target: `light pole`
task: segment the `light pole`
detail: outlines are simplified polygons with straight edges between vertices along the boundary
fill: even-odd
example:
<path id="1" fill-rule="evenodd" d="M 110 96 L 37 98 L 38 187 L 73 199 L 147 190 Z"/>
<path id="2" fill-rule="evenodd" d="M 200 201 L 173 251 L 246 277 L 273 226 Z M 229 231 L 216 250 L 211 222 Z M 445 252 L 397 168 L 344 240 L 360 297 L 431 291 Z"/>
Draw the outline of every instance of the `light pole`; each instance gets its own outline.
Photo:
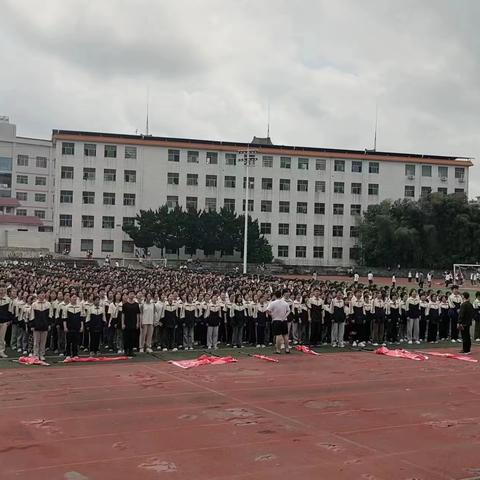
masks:
<path id="1" fill-rule="evenodd" d="M 256 151 L 250 150 L 247 146 L 247 150 L 238 152 L 243 156 L 243 162 L 246 170 L 245 193 L 245 211 L 244 234 L 244 240 L 243 263 L 243 274 L 247 274 L 247 265 L 248 243 L 248 213 L 249 191 L 249 168 L 254 166 L 256 161 Z"/>

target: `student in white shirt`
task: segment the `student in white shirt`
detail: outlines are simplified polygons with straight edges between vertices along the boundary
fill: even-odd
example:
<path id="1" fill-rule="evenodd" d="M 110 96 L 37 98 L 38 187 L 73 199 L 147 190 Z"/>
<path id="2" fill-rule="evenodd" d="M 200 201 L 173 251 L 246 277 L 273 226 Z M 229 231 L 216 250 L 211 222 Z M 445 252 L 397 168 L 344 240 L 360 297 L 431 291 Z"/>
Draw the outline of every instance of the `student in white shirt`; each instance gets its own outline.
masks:
<path id="1" fill-rule="evenodd" d="M 140 330 L 139 353 L 143 353 L 146 350 L 147 353 L 152 353 L 152 341 L 154 325 L 155 313 L 155 304 L 152 300 L 152 295 L 149 293 L 147 293 L 145 301 L 140 304 L 141 321 L 140 322 Z"/>

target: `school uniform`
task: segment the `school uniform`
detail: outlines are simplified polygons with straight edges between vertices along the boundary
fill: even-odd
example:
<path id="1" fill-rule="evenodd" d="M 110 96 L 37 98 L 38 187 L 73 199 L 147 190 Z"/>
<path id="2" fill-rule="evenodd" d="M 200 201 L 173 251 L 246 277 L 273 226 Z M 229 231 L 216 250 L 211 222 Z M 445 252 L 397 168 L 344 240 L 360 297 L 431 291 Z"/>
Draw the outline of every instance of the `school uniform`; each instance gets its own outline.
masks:
<path id="1" fill-rule="evenodd" d="M 449 332 L 449 322 L 450 324 L 449 310 L 450 308 L 448 302 L 440 302 L 440 317 L 439 332 L 439 336 L 440 340 L 444 340 L 448 338 Z"/>
<path id="2" fill-rule="evenodd" d="M 102 333 L 102 343 L 107 350 L 113 349 L 113 338 L 110 337 L 110 333 L 109 326 L 110 321 L 109 306 L 111 302 L 107 297 L 101 303 L 103 309 L 105 313 L 105 320 L 104 329 Z"/>
<path id="3" fill-rule="evenodd" d="M 0 357 L 7 357 L 5 351 L 6 347 L 6 343 L 5 339 L 7 330 L 11 319 L 10 309 L 10 305 L 11 301 L 9 297 L 5 296 L 6 297 L 0 298 Z"/>
<path id="4" fill-rule="evenodd" d="M 372 299 L 367 300 L 369 301 L 364 301 L 365 320 L 364 333 L 364 337 L 363 341 L 368 342 L 372 339 L 372 330 L 373 326 L 375 309 L 374 304 Z"/>
<path id="5" fill-rule="evenodd" d="M 138 328 L 138 317 L 140 314 L 140 306 L 136 301 L 128 302 L 128 301 L 122 304 L 122 317 L 123 339 L 125 354 L 130 356 L 133 355 L 133 350 L 138 344 L 137 334 Z"/>
<path id="6" fill-rule="evenodd" d="M 31 318 L 33 329 L 34 348 L 33 351 L 34 356 L 43 360 L 45 356 L 45 352 L 48 333 L 50 327 L 49 322 L 50 324 L 49 318 L 51 318 L 51 304 L 45 300 L 41 302 L 37 300 L 32 305 L 31 314 Z"/>
<path id="7" fill-rule="evenodd" d="M 232 331 L 232 339 L 231 343 L 234 348 L 238 348 L 242 347 L 243 333 L 245 322 L 245 308 L 246 308 L 244 304 L 234 303 L 230 304 L 229 313 L 231 319 Z"/>
<path id="8" fill-rule="evenodd" d="M 301 302 L 294 300 L 292 306 L 292 313 L 291 334 L 291 338 L 294 344 L 298 344 L 300 340 L 300 319 L 302 308 Z"/>
<path id="9" fill-rule="evenodd" d="M 10 346 L 12 350 L 20 350 L 20 346 L 22 342 L 22 336 L 23 330 L 19 327 L 18 323 L 17 308 L 19 300 L 18 297 L 11 298 L 9 310 L 11 318 L 11 329 Z"/>
<path id="10" fill-rule="evenodd" d="M 99 305 L 97 306 L 93 305 L 88 309 L 85 324 L 89 332 L 89 349 L 90 353 L 98 354 L 99 350 L 100 341 L 104 326 L 106 322 L 105 313 L 103 306 Z"/>
<path id="11" fill-rule="evenodd" d="M 400 305 L 400 311 L 399 332 L 399 337 L 401 342 L 406 340 L 407 334 L 407 309 L 408 311 L 406 300 L 401 300 L 399 301 Z"/>
<path id="12" fill-rule="evenodd" d="M 86 328 L 85 323 L 88 311 L 88 309 L 93 305 L 87 300 L 82 300 L 80 303 L 82 309 L 81 310 L 81 316 L 83 327 L 83 331 L 82 340 L 81 344 L 84 350 L 84 351 L 88 351 L 89 344 L 90 342 L 88 329 Z"/>
<path id="13" fill-rule="evenodd" d="M 110 318 L 108 329 L 109 329 L 109 339 L 111 339 L 111 345 L 112 349 L 117 351 L 117 353 L 122 353 L 123 349 L 122 348 L 123 341 L 122 341 L 121 318 L 122 306 L 122 302 L 111 302 L 109 305 L 108 310 Z"/>
<path id="14" fill-rule="evenodd" d="M 350 336 L 353 345 L 365 346 L 365 319 L 364 302 L 362 298 L 353 297 L 350 301 L 349 306 L 350 313 L 352 325 L 350 331 Z"/>
<path id="15" fill-rule="evenodd" d="M 389 300 L 387 304 L 387 316 L 388 320 L 387 329 L 387 341 L 391 343 L 398 343 L 399 339 L 398 335 L 399 331 L 399 326 L 401 311 L 401 307 L 399 299 L 394 301 Z"/>
<path id="16" fill-rule="evenodd" d="M 331 340 L 332 320 L 332 315 L 333 311 L 331 301 L 327 303 L 324 302 L 323 307 L 324 318 L 322 332 L 322 343 L 325 345 L 329 344 Z"/>
<path id="17" fill-rule="evenodd" d="M 258 344 L 256 345 L 259 346 L 264 347 L 266 343 L 265 334 L 268 316 L 267 311 L 268 307 L 268 303 L 258 303 L 256 309 L 257 309 L 256 332 L 256 336 Z"/>
<path id="18" fill-rule="evenodd" d="M 81 318 L 82 308 L 80 304 L 76 303 L 75 305 L 71 304 L 66 305 L 63 309 L 62 314 L 64 326 L 64 330 L 66 333 L 66 345 L 65 356 L 70 357 L 74 357 L 78 356 L 78 349 L 81 338 L 81 333 L 83 328 L 82 317 Z"/>
<path id="19" fill-rule="evenodd" d="M 22 308 L 21 317 L 25 325 L 24 348 L 24 352 L 26 351 L 28 355 L 33 355 L 33 335 L 32 322 L 30 321 L 31 315 L 32 304 L 26 303 Z"/>
<path id="20" fill-rule="evenodd" d="M 181 312 L 181 317 L 183 325 L 183 342 L 185 350 L 193 350 L 194 344 L 194 334 L 195 322 L 197 317 L 198 311 L 197 304 L 187 302 L 183 304 Z"/>
<path id="21" fill-rule="evenodd" d="M 451 293 L 448 298 L 449 309 L 450 327 L 450 337 L 452 341 L 458 341 L 458 327 L 457 329 L 459 311 L 462 301 L 462 296 Z"/>
<path id="22" fill-rule="evenodd" d="M 333 347 L 339 346 L 342 347 L 344 346 L 344 332 L 346 316 L 346 307 L 345 303 L 343 299 L 338 300 L 337 298 L 334 298 L 331 303 L 332 318 L 331 337 L 331 343 Z"/>
<path id="23" fill-rule="evenodd" d="M 414 341 L 419 344 L 419 332 L 420 310 L 420 301 L 419 297 L 409 297 L 406 302 L 407 310 L 407 339 L 410 344 Z"/>
<path id="24" fill-rule="evenodd" d="M 246 307 L 245 311 L 246 315 L 245 334 L 245 339 L 248 344 L 252 345 L 256 345 L 255 319 L 256 315 L 256 304 L 252 301 L 244 301 Z"/>
<path id="25" fill-rule="evenodd" d="M 474 320 L 475 324 L 474 333 L 474 337 L 475 341 L 476 341 L 480 340 L 480 299 L 476 297 L 472 304 L 474 309 Z"/>
<path id="26" fill-rule="evenodd" d="M 210 302 L 205 313 L 205 316 L 207 324 L 207 349 L 217 349 L 218 339 L 218 333 L 219 327 L 222 317 L 223 306 L 220 304 Z"/>
<path id="27" fill-rule="evenodd" d="M 226 297 L 217 302 L 222 305 L 221 320 L 219 327 L 219 343 L 228 344 L 231 337 L 229 319 L 227 314 L 228 310 L 229 299 Z"/>
<path id="28" fill-rule="evenodd" d="M 310 339 L 309 343 L 312 345 L 317 346 L 321 343 L 322 339 L 322 330 L 323 308 L 323 300 L 319 297 L 311 297 L 308 301 L 307 305 L 308 305 L 310 317 Z"/>
<path id="29" fill-rule="evenodd" d="M 175 330 L 177 323 L 178 307 L 176 303 L 172 302 L 166 302 L 164 306 L 163 313 L 162 322 L 164 329 L 164 337 L 163 350 L 176 350 L 177 348 L 175 342 Z"/>
<path id="30" fill-rule="evenodd" d="M 428 342 L 437 342 L 438 336 L 439 327 L 440 319 L 440 303 L 437 301 L 434 302 L 430 301 L 429 304 L 428 330 L 427 339 Z"/>
<path id="31" fill-rule="evenodd" d="M 384 344 L 384 334 L 386 313 L 385 310 L 385 302 L 381 299 L 375 298 L 373 303 L 374 307 L 374 318 L 372 332 L 372 337 L 373 345 Z"/>
<path id="32" fill-rule="evenodd" d="M 196 320 L 196 324 L 194 334 L 195 337 L 198 341 L 199 345 L 206 347 L 207 326 L 205 320 L 204 314 L 207 307 L 205 301 L 200 301 L 202 302 L 197 302 L 197 308 L 198 314 Z"/>
<path id="33" fill-rule="evenodd" d="M 25 324 L 22 317 L 22 310 L 25 303 L 22 299 L 16 298 L 14 302 L 13 309 L 13 314 L 15 319 L 16 325 L 16 333 L 14 337 L 13 330 L 13 326 L 12 329 L 11 348 L 16 349 L 18 353 L 25 351 L 24 347 L 25 328 Z"/>
<path id="34" fill-rule="evenodd" d="M 428 320 L 429 318 L 429 302 L 427 301 L 421 301 L 420 304 L 420 310 L 419 333 L 419 337 L 421 341 L 425 341 L 426 337 Z"/>
<path id="35" fill-rule="evenodd" d="M 66 347 L 66 336 L 63 323 L 63 311 L 67 305 L 64 300 L 56 303 L 56 307 L 53 314 L 54 316 L 54 322 L 55 328 L 57 332 L 57 349 L 60 353 L 60 356 L 64 354 Z"/>
<path id="36" fill-rule="evenodd" d="M 146 347 L 147 351 L 152 351 L 152 342 L 154 326 L 155 316 L 155 303 L 152 301 L 148 302 L 143 302 L 140 306 L 141 319 L 141 323 L 139 344 L 139 351 L 142 352 Z"/>

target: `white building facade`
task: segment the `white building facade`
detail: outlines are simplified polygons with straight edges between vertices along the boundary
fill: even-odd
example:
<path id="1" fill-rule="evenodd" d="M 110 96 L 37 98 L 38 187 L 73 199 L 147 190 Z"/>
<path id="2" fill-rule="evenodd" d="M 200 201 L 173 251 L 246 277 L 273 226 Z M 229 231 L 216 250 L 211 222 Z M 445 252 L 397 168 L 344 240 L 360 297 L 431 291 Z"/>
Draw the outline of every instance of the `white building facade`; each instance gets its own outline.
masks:
<path id="1" fill-rule="evenodd" d="M 249 172 L 249 214 L 259 222 L 261 231 L 271 243 L 274 257 L 288 264 L 347 266 L 354 263 L 358 252 L 358 217 L 367 207 L 387 199 L 417 198 L 431 192 L 468 194 L 468 169 L 472 164 L 470 160 L 451 157 L 268 145 L 97 133 L 55 130 L 53 134 L 53 161 L 55 165 L 54 218 L 55 249 L 59 252 L 70 251 L 72 256 L 84 256 L 90 249 L 94 256 L 132 257 L 135 246 L 121 228 L 126 222 L 132 222 L 140 209 L 158 208 L 166 203 L 172 207 L 178 204 L 185 208 L 212 209 L 229 208 L 239 213 L 244 211 L 245 185 L 245 169 L 239 152 L 248 148 L 256 150 L 257 163 Z"/>

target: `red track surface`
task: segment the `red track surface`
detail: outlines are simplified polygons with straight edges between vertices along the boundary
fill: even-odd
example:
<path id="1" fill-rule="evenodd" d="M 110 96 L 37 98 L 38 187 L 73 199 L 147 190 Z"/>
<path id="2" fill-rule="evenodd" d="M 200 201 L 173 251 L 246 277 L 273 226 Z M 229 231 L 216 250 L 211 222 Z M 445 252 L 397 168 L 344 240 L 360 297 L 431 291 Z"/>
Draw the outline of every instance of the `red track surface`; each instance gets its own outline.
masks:
<path id="1" fill-rule="evenodd" d="M 285 478 L 343 480 L 423 480 L 480 478 L 480 385 L 478 381 L 478 364 L 435 358 L 422 362 L 384 357 L 370 353 L 346 353 L 338 354 L 281 356 L 278 365 L 243 356 L 236 364 L 203 367 L 185 371 L 162 362 L 57 367 L 27 367 L 2 371 L 0 375 L 0 479 L 5 480 L 73 480 L 174 479 L 211 480 L 230 479 L 261 480 Z"/>

